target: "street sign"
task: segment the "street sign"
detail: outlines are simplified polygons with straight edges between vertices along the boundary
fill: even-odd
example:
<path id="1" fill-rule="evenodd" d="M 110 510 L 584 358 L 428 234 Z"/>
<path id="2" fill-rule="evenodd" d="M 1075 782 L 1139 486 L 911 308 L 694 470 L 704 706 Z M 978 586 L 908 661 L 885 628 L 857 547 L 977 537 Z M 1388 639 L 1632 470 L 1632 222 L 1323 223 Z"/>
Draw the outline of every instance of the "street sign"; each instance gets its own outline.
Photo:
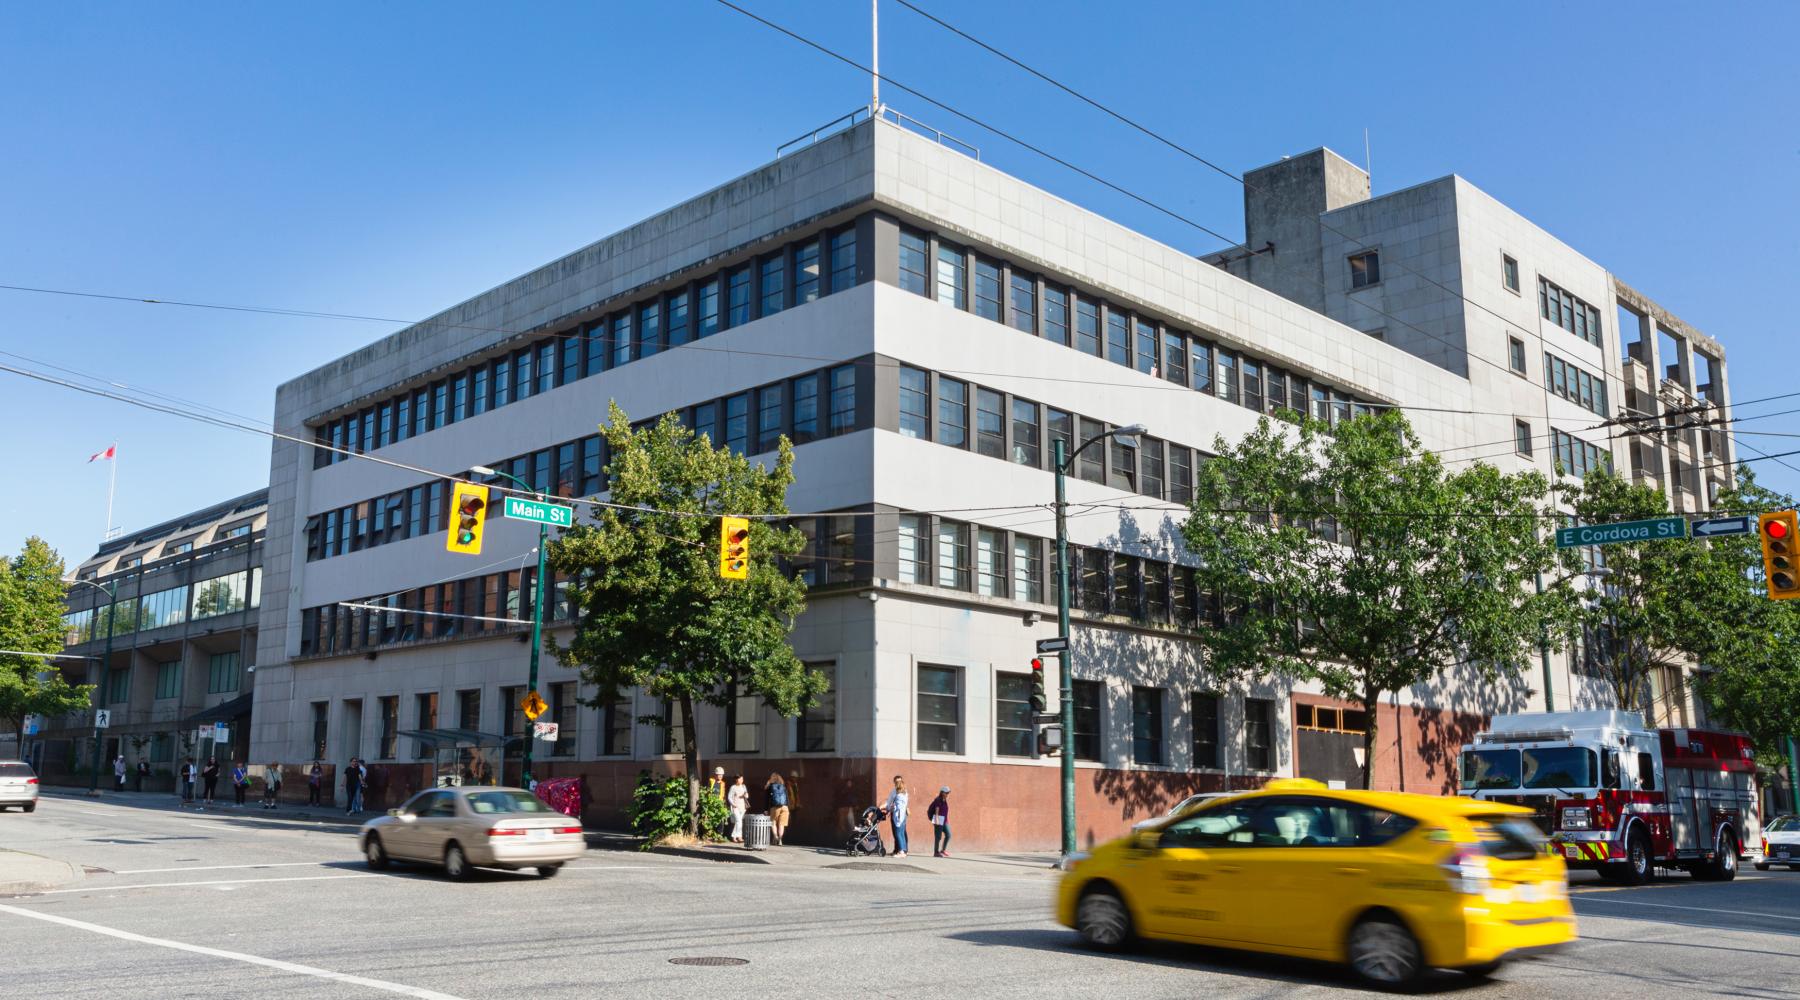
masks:
<path id="1" fill-rule="evenodd" d="M 38 715 L 27 715 L 25 719 L 25 735 L 29 736 L 38 735 L 42 727 L 42 717 Z"/>
<path id="2" fill-rule="evenodd" d="M 555 723 L 538 722 L 534 724 L 534 734 L 538 739 L 548 742 L 557 742 L 559 735 L 559 724 Z"/>
<path id="3" fill-rule="evenodd" d="M 98 709 L 95 713 L 95 728 L 104 729 L 110 727 L 110 710 Z"/>
<path id="4" fill-rule="evenodd" d="M 1036 640 L 1036 652 L 1040 654 L 1063 652 L 1070 649 L 1068 636 L 1060 636 L 1053 638 Z"/>
<path id="5" fill-rule="evenodd" d="M 521 708 L 528 719 L 535 721 L 548 708 L 547 704 L 534 689 L 525 698 L 521 703 Z"/>
<path id="6" fill-rule="evenodd" d="M 230 742 L 230 728 L 225 724 L 222 723 L 214 725 L 211 737 L 216 744 L 225 744 Z"/>
<path id="7" fill-rule="evenodd" d="M 1587 525 L 1557 529 L 1555 545 L 1559 548 L 1629 542 L 1686 538 L 1687 521 L 1680 517 L 1659 518 L 1599 525 Z"/>
<path id="8" fill-rule="evenodd" d="M 1691 535 L 1696 538 L 1704 538 L 1750 534 L 1754 531 L 1753 518 L 1746 516 L 1698 520 L 1691 523 Z"/>
<path id="9" fill-rule="evenodd" d="M 573 507 L 558 505 L 524 497 L 507 495 L 502 513 L 505 518 L 529 521 L 559 527 L 570 527 L 573 523 Z"/>

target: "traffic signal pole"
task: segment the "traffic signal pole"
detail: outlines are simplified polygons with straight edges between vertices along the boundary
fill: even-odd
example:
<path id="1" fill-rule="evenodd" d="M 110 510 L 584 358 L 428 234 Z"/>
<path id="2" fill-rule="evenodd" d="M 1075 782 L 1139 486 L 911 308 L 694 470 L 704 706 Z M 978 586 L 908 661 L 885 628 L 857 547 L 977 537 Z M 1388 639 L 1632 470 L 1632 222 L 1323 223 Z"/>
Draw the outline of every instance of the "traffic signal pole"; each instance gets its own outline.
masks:
<path id="1" fill-rule="evenodd" d="M 107 631 L 102 659 L 102 670 L 96 690 L 95 723 L 93 730 L 93 757 L 90 778 L 89 794 L 98 794 L 98 785 L 102 734 L 99 725 L 98 711 L 104 697 L 110 663 L 114 634 L 116 630 L 115 613 L 118 582 L 116 578 L 109 581 L 107 589 L 109 597 L 106 625 Z M 21 751 L 24 742 L 21 737 Z"/>
<path id="2" fill-rule="evenodd" d="M 1061 853 L 1065 860 L 1076 851 L 1073 742 L 1074 720 L 1072 685 L 1071 650 L 1067 646 L 1058 652 L 1060 673 L 1059 692 L 1063 745 L 1061 755 Z M 1053 460 L 1055 479 L 1055 521 L 1058 588 L 1058 635 L 1067 638 L 1070 634 L 1070 608 L 1066 529 L 1066 471 L 1068 460 L 1065 441 L 1059 437 L 1053 441 Z"/>
<path id="3" fill-rule="evenodd" d="M 536 576 L 534 586 L 533 617 L 528 682 L 528 692 L 535 694 L 537 690 L 540 658 L 545 582 L 547 526 L 540 523 L 538 541 Z M 528 734 L 523 752 L 522 767 L 522 784 L 529 789 L 533 778 L 533 750 L 536 736 Z"/>

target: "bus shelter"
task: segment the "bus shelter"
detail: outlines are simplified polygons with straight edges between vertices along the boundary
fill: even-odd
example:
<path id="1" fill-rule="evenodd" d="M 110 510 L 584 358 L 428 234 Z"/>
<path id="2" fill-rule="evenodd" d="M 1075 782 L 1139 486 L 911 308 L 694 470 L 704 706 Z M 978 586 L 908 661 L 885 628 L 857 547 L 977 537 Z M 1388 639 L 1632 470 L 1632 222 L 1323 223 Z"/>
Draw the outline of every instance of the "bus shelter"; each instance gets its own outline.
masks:
<path id="1" fill-rule="evenodd" d="M 519 739 L 474 730 L 455 728 L 435 728 L 400 732 L 401 736 L 408 736 L 418 741 L 422 755 L 430 759 L 433 766 L 433 786 L 438 787 L 456 787 L 466 785 L 498 785 L 505 751 Z"/>

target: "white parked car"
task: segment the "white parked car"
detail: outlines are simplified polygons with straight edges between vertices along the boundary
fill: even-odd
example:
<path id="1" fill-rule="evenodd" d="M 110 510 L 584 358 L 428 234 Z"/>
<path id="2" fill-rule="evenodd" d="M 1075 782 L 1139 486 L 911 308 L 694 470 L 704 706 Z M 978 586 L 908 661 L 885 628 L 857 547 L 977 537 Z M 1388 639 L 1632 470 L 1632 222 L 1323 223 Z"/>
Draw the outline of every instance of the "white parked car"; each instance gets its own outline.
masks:
<path id="1" fill-rule="evenodd" d="M 1785 864 L 1792 870 L 1800 870 L 1800 816 L 1790 814 L 1777 817 L 1767 822 L 1763 828 L 1764 857 L 1754 865 L 1758 870 L 1767 871 L 1772 864 Z"/>
<path id="2" fill-rule="evenodd" d="M 563 864 L 582 855 L 587 848 L 580 821 L 557 812 L 525 789 L 487 786 L 426 789 L 399 807 L 362 825 L 358 841 L 369 867 L 379 869 L 399 860 L 440 864 L 451 879 L 466 880 L 476 866 L 516 870 L 534 867 L 541 878 L 554 877 Z"/>
<path id="3" fill-rule="evenodd" d="M 1139 821 L 1133 825 L 1133 830 L 1141 830 L 1160 823 L 1185 811 L 1199 804 L 1239 793 L 1229 792 L 1201 793 L 1188 796 L 1174 805 L 1164 815 Z"/>
<path id="4" fill-rule="evenodd" d="M 25 812 L 35 812 L 39 793 L 39 779 L 29 764 L 19 761 L 0 761 L 0 811 L 10 806 L 19 806 Z"/>

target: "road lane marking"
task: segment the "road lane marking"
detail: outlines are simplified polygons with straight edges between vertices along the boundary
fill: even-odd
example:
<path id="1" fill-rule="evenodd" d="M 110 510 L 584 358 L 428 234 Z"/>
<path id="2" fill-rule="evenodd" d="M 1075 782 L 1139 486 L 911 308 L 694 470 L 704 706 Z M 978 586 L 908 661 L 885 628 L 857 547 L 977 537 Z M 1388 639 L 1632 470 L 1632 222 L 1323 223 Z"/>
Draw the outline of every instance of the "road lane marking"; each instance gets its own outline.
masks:
<path id="1" fill-rule="evenodd" d="M 336 875 L 290 877 L 267 879 L 233 879 L 105 886 L 91 886 L 75 889 L 49 890 L 31 895 L 67 894 L 114 891 L 149 888 L 255 884 L 322 880 L 359 879 L 382 877 L 372 874 L 351 873 Z"/>
<path id="2" fill-rule="evenodd" d="M 281 971 L 366 987 L 427 1000 L 463 1000 L 453 995 L 417 987 L 237 952 L 147 936 L 74 919 L 1 904 L 0 911 L 129 941 L 272 968 Z"/>
<path id="3" fill-rule="evenodd" d="M 318 866 L 331 863 L 325 862 L 259 863 L 254 864 L 195 866 L 123 870 L 114 870 L 113 874 L 135 874 L 192 871 L 245 869 L 249 870 L 270 868 L 312 866 Z"/>
<path id="4" fill-rule="evenodd" d="M 1717 914 L 1751 916 L 1782 920 L 1791 922 L 1800 921 L 1800 917 L 1789 914 L 1779 914 L 1762 911 L 1749 911 L 1655 903 L 1650 902 L 1607 898 L 1597 898 L 1592 902 L 1671 909 Z"/>

